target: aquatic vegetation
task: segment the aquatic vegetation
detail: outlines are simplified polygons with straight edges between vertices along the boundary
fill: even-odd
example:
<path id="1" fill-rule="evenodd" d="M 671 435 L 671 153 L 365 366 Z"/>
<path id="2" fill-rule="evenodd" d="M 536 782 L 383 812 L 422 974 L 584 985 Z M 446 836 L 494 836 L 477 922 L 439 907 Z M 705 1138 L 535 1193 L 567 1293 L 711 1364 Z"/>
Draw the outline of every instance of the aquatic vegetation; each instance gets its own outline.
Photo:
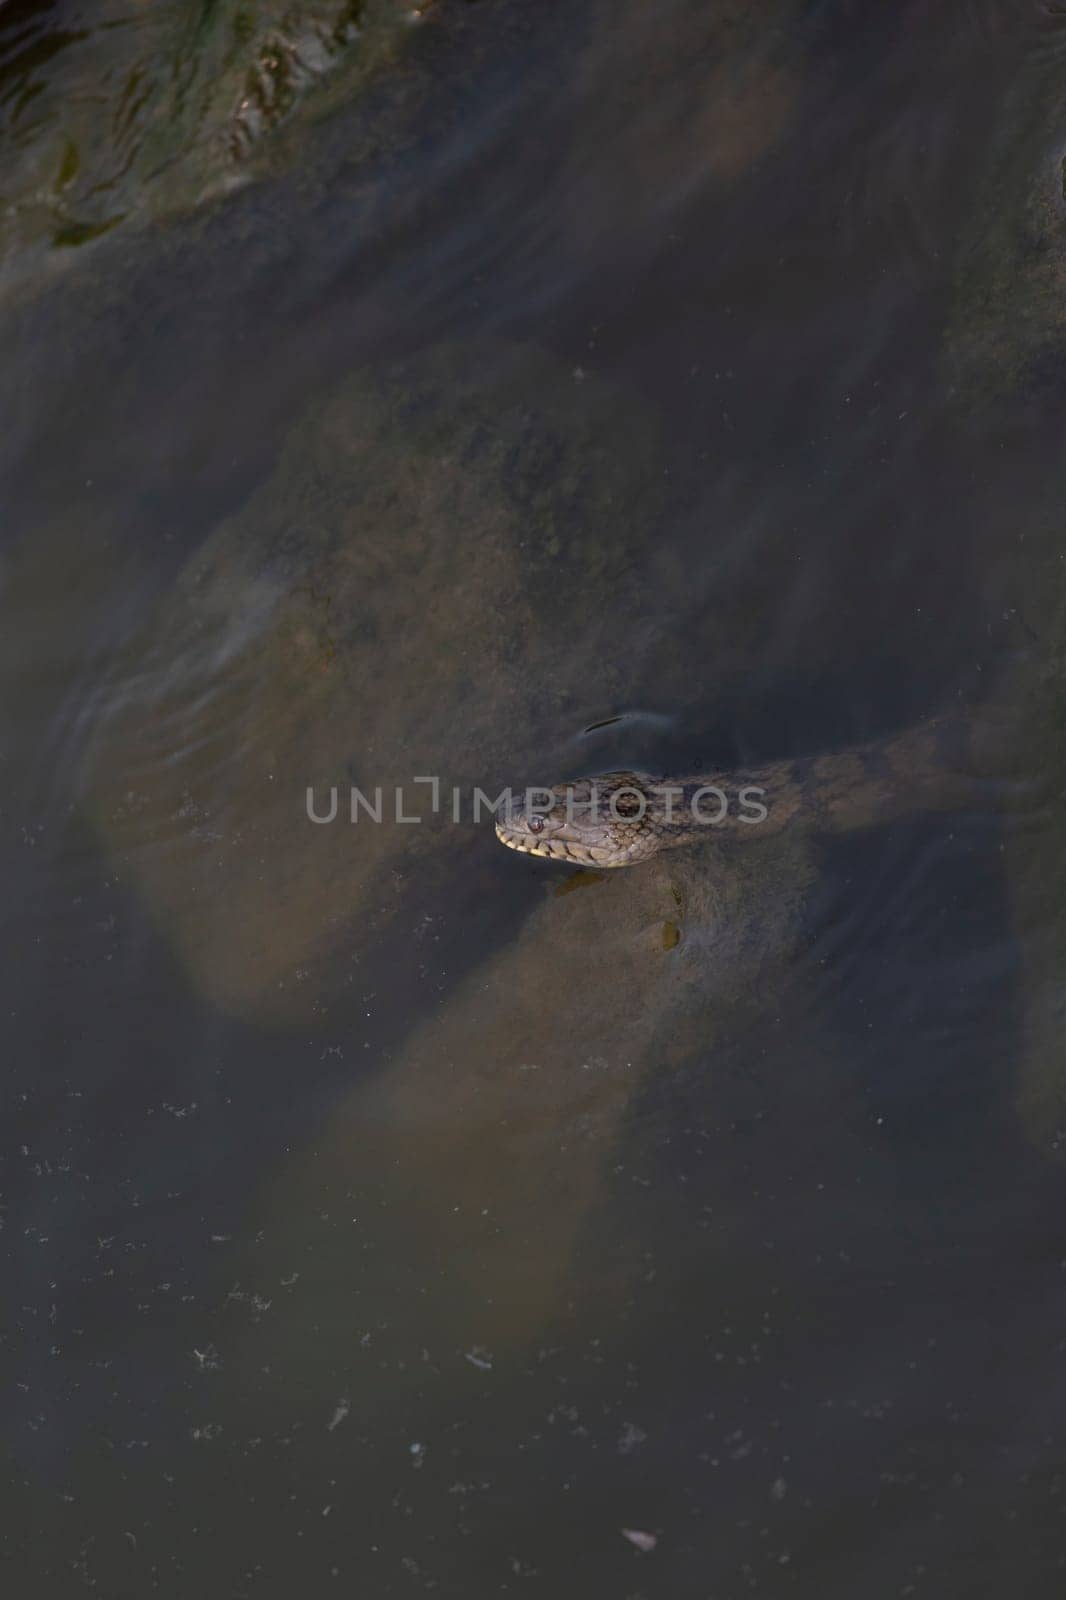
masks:
<path id="1" fill-rule="evenodd" d="M 246 182 L 267 158 L 269 136 L 300 113 L 321 114 L 353 94 L 381 67 L 396 59 L 422 10 L 391 0 L 173 0 L 167 4 L 130 8 L 106 5 L 90 26 L 62 30 L 44 5 L 22 5 L 0 9 L 0 134 L 6 153 L 0 184 L 0 258 L 9 262 L 24 251 L 34 260 L 51 247 L 70 249 L 95 239 L 133 217 L 156 218 Z"/>

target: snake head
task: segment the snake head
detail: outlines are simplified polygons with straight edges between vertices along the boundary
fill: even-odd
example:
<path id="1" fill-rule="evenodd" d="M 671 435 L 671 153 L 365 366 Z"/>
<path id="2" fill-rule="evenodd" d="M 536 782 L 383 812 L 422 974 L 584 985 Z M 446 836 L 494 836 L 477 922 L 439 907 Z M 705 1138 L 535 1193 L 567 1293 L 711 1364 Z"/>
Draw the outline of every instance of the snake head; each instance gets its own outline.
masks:
<path id="1" fill-rule="evenodd" d="M 616 772 L 546 788 L 532 788 L 514 794 L 496 824 L 497 837 L 507 846 L 521 852 L 595 868 L 612 868 L 634 864 L 657 852 L 661 843 L 652 822 L 655 811 L 654 782 L 648 775 L 632 772 Z"/>

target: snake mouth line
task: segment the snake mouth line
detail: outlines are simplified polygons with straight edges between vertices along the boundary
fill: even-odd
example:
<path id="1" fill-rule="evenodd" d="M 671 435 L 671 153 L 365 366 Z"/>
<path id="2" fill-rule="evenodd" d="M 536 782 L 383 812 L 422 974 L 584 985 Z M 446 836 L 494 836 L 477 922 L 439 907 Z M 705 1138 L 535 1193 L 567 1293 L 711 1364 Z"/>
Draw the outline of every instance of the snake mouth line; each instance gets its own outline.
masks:
<path id="1" fill-rule="evenodd" d="M 518 852 L 546 858 L 559 859 L 571 859 L 571 853 L 570 848 L 564 845 L 554 845 L 550 843 L 541 845 L 526 844 L 516 839 L 509 838 L 497 829 L 497 836 L 505 846 Z"/>
<path id="2" fill-rule="evenodd" d="M 496 831 L 497 837 L 506 847 L 515 851 L 544 859 L 569 862 L 576 865 L 601 868 L 624 864 L 604 860 L 590 848 L 555 840 L 539 844 L 527 843 L 519 839 L 508 837 L 498 825 Z"/>

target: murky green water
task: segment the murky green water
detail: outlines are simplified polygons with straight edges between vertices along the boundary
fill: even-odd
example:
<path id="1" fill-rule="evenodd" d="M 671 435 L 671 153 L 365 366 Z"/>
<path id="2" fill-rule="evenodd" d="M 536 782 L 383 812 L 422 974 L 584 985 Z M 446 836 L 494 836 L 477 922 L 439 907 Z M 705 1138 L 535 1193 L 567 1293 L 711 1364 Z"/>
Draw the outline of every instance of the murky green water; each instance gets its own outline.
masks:
<path id="1" fill-rule="evenodd" d="M 6 1063 L 3 1545 L 11 1592 L 39 1596 L 539 1595 L 725 1600 L 740 1596 L 1058 1596 L 1066 1558 L 1062 1454 L 1066 1071 L 1062 1042 L 1064 681 L 1061 415 L 1065 17 L 1005 0 L 861 10 L 851 4 L 438 0 L 437 5 L 33 4 L 0 4 L 0 259 L 4 884 Z M 580 875 L 501 850 L 472 793 L 626 767 L 684 774 L 847 747 L 959 706 L 1010 731 L 1011 766 L 973 807 L 845 834 L 792 831 L 738 848 L 718 839 L 614 875 Z M 381 823 L 347 816 L 351 789 L 384 791 Z M 308 819 L 307 789 L 341 798 L 330 824 Z"/>

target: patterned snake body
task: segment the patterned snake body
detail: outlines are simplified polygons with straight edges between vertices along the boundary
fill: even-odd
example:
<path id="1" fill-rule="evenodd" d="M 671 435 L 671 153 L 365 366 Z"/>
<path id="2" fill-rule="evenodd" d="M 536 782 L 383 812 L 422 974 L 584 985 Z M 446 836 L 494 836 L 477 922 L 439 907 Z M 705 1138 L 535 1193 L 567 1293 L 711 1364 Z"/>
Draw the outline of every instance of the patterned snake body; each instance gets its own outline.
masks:
<path id="1" fill-rule="evenodd" d="M 741 770 L 670 779 L 624 770 L 547 788 L 526 790 L 496 823 L 496 835 L 507 847 L 524 853 L 592 868 L 613 868 L 634 865 L 660 852 L 724 834 L 757 839 L 796 825 L 821 834 L 850 831 L 929 811 L 954 809 L 977 803 L 988 782 L 973 775 L 972 728 L 961 716 L 935 718 L 897 736 L 840 751 Z"/>

